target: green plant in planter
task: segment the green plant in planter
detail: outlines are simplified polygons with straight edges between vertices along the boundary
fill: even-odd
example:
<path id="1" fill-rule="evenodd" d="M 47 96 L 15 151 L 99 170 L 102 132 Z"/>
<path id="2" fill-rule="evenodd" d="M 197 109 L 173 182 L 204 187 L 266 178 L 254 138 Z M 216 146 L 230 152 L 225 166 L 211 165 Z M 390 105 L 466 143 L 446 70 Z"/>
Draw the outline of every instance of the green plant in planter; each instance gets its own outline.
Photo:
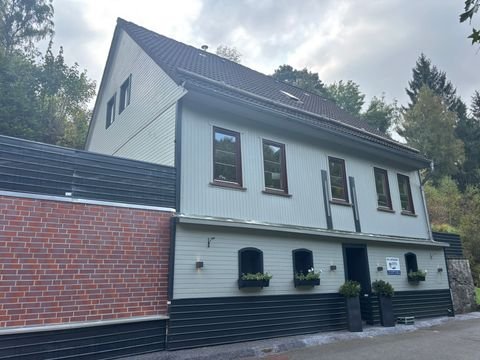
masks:
<path id="1" fill-rule="evenodd" d="M 317 272 L 315 272 L 313 268 L 310 268 L 306 274 L 302 273 L 295 273 L 295 279 L 298 280 L 302 281 L 305 280 L 316 280 L 320 279 L 320 275 L 321 271 Z"/>
<path id="2" fill-rule="evenodd" d="M 407 276 L 408 276 L 408 280 L 411 281 L 417 282 L 418 281 L 425 281 L 425 280 L 427 273 L 426 271 L 419 270 L 414 272 L 412 271 L 410 271 Z"/>
<path id="3" fill-rule="evenodd" d="M 258 272 L 258 273 L 245 273 L 241 275 L 241 280 L 254 280 L 263 281 L 270 280 L 272 277 L 272 275 L 267 272 L 266 273 L 262 273 Z"/>
<path id="4" fill-rule="evenodd" d="M 372 289 L 374 293 L 380 296 L 391 297 L 395 296 L 394 295 L 394 290 L 393 286 L 389 283 L 383 280 L 375 280 L 372 284 Z"/>
<path id="5" fill-rule="evenodd" d="M 361 287 L 359 283 L 355 281 L 349 280 L 347 280 L 344 284 L 340 286 L 339 291 L 340 294 L 347 298 L 351 298 L 358 297 L 360 293 L 361 289 Z"/>

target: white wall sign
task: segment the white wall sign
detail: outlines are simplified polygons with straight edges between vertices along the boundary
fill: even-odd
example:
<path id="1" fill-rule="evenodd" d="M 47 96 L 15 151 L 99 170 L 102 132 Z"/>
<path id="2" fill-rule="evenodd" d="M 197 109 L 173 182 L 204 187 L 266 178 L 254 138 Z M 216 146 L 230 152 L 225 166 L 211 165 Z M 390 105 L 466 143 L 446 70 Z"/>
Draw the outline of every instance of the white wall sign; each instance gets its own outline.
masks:
<path id="1" fill-rule="evenodd" d="M 401 275 L 400 264 L 399 258 L 391 257 L 386 257 L 387 273 L 387 275 Z"/>

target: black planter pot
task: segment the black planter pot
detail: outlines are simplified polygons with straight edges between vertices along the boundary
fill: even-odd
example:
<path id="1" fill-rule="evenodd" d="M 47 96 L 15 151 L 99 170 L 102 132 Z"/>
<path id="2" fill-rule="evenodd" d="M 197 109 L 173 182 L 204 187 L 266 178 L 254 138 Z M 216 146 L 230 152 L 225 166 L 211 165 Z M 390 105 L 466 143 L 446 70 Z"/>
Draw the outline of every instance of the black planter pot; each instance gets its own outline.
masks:
<path id="1" fill-rule="evenodd" d="M 244 288 L 259 288 L 268 287 L 269 285 L 269 280 L 245 280 L 239 279 L 238 282 L 238 287 L 239 289 Z"/>
<path id="2" fill-rule="evenodd" d="M 308 280 L 304 280 L 294 279 L 294 286 L 296 287 L 305 286 L 309 286 L 311 287 L 320 285 L 320 279 Z"/>
<path id="3" fill-rule="evenodd" d="M 347 318 L 348 328 L 350 332 L 363 332 L 360 304 L 359 297 L 356 297 L 347 297 L 346 300 L 347 314 Z"/>
<path id="4" fill-rule="evenodd" d="M 393 313 L 392 298 L 390 297 L 383 296 L 379 296 L 380 316 L 381 325 L 385 327 L 394 327 L 395 325 L 395 318 Z"/>

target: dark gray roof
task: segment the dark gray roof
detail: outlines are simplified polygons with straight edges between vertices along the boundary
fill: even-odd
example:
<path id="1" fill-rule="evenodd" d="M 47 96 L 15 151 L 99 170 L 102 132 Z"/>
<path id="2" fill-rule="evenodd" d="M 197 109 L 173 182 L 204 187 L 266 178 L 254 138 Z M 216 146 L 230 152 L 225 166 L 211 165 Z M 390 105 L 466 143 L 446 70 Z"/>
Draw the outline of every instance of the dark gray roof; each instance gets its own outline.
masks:
<path id="1" fill-rule="evenodd" d="M 417 151 L 392 140 L 370 126 L 362 119 L 351 115 L 339 107 L 332 101 L 318 95 L 280 81 L 242 65 L 158 34 L 135 24 L 119 18 L 117 22 L 118 26 L 127 32 L 152 59 L 175 80 L 180 83 L 190 75 L 196 75 L 197 82 L 202 79 L 240 91 L 244 94 L 248 93 L 258 98 L 262 98 L 290 108 L 296 109 L 300 112 L 306 112 L 323 119 L 336 123 L 337 127 L 342 127 L 350 133 L 357 129 L 362 138 L 366 137 L 377 143 L 409 153 L 417 153 Z M 285 92 L 292 95 L 301 101 L 291 99 Z"/>

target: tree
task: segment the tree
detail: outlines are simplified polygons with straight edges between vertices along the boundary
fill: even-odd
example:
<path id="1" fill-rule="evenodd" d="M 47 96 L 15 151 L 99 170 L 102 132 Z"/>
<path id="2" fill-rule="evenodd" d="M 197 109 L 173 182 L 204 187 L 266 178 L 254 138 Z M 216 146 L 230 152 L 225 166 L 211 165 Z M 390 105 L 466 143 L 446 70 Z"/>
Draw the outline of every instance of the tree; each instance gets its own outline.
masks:
<path id="1" fill-rule="evenodd" d="M 427 182 L 424 187 L 430 221 L 433 227 L 437 228 L 441 227 L 445 228 L 449 228 L 455 232 L 460 223 L 461 213 L 461 207 L 462 195 L 455 182 L 451 177 L 442 177 L 435 188 L 431 182 Z"/>
<path id="2" fill-rule="evenodd" d="M 455 174 L 457 167 L 464 159 L 464 153 L 463 142 L 455 137 L 455 125 L 457 121 L 457 117 L 455 113 L 449 110 L 440 97 L 436 95 L 429 87 L 423 86 L 419 91 L 417 100 L 414 106 L 404 114 L 403 121 L 397 130 L 400 135 L 404 137 L 409 145 L 420 150 L 421 153 L 434 161 L 435 169 L 432 174 L 435 185 L 442 177 Z"/>
<path id="3" fill-rule="evenodd" d="M 325 97 L 326 93 L 324 85 L 320 79 L 318 73 L 312 73 L 306 67 L 302 70 L 298 70 L 289 65 L 282 65 L 277 68 L 272 76 L 272 77 L 279 81 L 285 82 L 292 85 L 299 87 L 303 89 L 317 94 Z"/>
<path id="4" fill-rule="evenodd" d="M 465 192 L 461 206 L 462 206 L 462 217 L 460 221 L 460 233 L 465 253 L 470 262 L 474 282 L 478 287 L 480 284 L 480 205 L 480 188 L 469 186 Z"/>
<path id="5" fill-rule="evenodd" d="M 480 0 L 465 0 L 465 3 L 464 12 L 460 14 L 460 23 L 464 22 L 468 20 L 471 23 L 473 16 L 477 13 L 480 8 Z M 472 28 L 472 33 L 467 37 L 472 39 L 472 44 L 476 43 L 480 43 L 480 29 L 478 29 Z"/>
<path id="6" fill-rule="evenodd" d="M 0 45 L 8 55 L 14 50 L 24 50 L 30 53 L 34 48 L 34 43 L 53 35 L 54 30 L 53 16 L 54 12 L 52 0 L 0 0 Z"/>
<path id="7" fill-rule="evenodd" d="M 383 94 L 381 98 L 374 96 L 371 100 L 369 105 L 366 111 L 362 114 L 362 118 L 372 127 L 385 134 L 388 134 L 389 129 L 396 121 L 399 116 L 399 109 L 395 100 L 392 104 L 387 104 L 387 103 Z"/>
<path id="8" fill-rule="evenodd" d="M 472 97 L 472 101 L 470 109 L 471 116 L 468 116 L 458 121 L 456 129 L 456 136 L 464 142 L 465 154 L 465 160 L 459 168 L 458 172 L 455 177 L 461 190 L 463 191 L 470 185 L 480 184 L 480 93 L 477 90 Z"/>
<path id="9" fill-rule="evenodd" d="M 456 94 L 456 89 L 451 82 L 447 80 L 446 73 L 440 70 L 422 53 L 417 60 L 415 67 L 412 70 L 413 79 L 409 83 L 409 88 L 405 89 L 411 101 L 407 108 L 410 109 L 414 106 L 417 100 L 420 89 L 424 86 L 426 86 L 431 89 L 433 93 L 441 97 L 449 109 L 449 110 L 457 113 L 459 119 L 466 117 L 466 106 Z"/>
<path id="10" fill-rule="evenodd" d="M 359 116 L 362 107 L 364 103 L 365 95 L 361 93 L 358 84 L 351 80 L 344 82 L 341 80 L 332 84 L 327 87 L 327 91 L 330 96 L 337 104 L 339 106 L 346 111 L 355 116 Z"/>
<path id="11" fill-rule="evenodd" d="M 217 47 L 216 53 L 217 55 L 237 63 L 240 63 L 241 61 L 242 54 L 234 47 L 229 47 L 225 45 L 221 45 Z"/>

